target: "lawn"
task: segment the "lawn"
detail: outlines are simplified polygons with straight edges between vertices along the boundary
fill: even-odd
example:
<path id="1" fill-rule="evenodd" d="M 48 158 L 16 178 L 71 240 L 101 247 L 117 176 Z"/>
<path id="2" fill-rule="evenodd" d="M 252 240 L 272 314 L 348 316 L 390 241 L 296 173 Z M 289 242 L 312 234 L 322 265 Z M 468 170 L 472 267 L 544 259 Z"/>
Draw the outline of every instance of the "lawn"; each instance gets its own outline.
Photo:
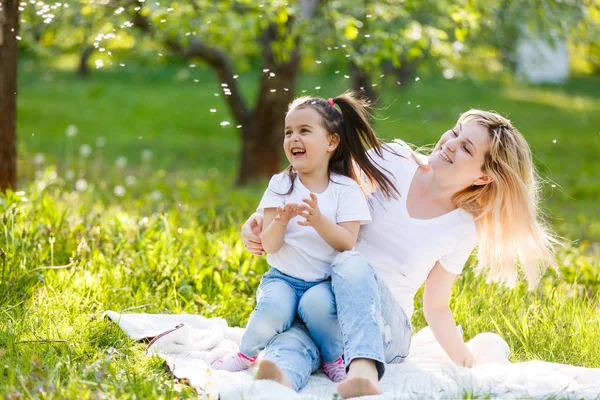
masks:
<path id="1" fill-rule="evenodd" d="M 238 134 L 221 95 L 220 86 L 208 70 L 181 65 L 149 69 L 132 67 L 114 71 L 93 71 L 92 78 L 83 82 L 67 72 L 43 69 L 27 61 L 21 62 L 18 103 L 21 191 L 0 198 L 3 227 L 0 231 L 0 397 L 79 398 L 184 398 L 196 396 L 187 386 L 174 383 L 158 359 L 143 356 L 143 346 L 133 343 L 119 329 L 100 318 L 104 310 L 147 312 L 190 313 L 224 317 L 232 324 L 242 325 L 252 309 L 257 282 L 267 266 L 265 260 L 246 253 L 239 239 L 239 226 L 255 207 L 264 187 L 234 188 L 239 148 Z M 600 78 L 578 78 L 557 86 L 532 86 L 504 78 L 483 81 L 422 76 L 406 88 L 389 79 L 378 86 L 385 88 L 378 104 L 377 132 L 385 139 L 401 138 L 418 145 L 429 144 L 454 123 L 460 112 L 472 107 L 496 110 L 509 117 L 528 139 L 545 182 L 544 194 L 552 225 L 566 240 L 558 254 L 559 272 L 549 272 L 537 289 L 529 293 L 523 284 L 513 289 L 489 285 L 469 271 L 460 276 L 451 305 L 467 339 L 482 331 L 497 332 L 510 343 L 513 361 L 536 359 L 600 368 L 600 348 L 595 344 L 600 333 L 598 288 L 600 284 L 600 165 L 597 161 L 600 147 Z M 345 90 L 349 83 L 340 72 L 305 75 L 297 89 L 329 97 Z M 255 91 L 256 74 L 246 74 L 239 77 L 250 98 Z M 417 330 L 425 325 L 422 313 L 416 312 L 412 321 Z"/>

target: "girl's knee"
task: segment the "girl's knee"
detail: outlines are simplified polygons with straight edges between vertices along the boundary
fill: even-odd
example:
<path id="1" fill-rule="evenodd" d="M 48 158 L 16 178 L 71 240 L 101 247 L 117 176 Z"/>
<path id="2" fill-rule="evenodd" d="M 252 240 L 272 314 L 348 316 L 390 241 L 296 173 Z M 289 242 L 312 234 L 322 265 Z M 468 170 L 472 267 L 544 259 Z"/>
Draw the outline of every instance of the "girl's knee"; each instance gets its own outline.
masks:
<path id="1" fill-rule="evenodd" d="M 327 287 L 323 287 L 318 290 L 307 292 L 300 300 L 298 308 L 298 313 L 304 322 L 308 323 L 307 319 L 312 320 L 326 319 L 335 317 L 336 313 L 336 307 L 334 297 L 328 284 Z"/>

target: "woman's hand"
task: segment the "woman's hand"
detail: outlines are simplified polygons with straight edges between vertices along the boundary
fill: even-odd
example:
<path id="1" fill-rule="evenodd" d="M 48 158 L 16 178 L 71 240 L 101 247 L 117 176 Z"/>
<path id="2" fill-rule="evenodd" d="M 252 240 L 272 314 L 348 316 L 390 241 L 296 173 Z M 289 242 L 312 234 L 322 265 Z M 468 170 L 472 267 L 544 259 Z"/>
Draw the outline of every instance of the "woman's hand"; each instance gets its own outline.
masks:
<path id="1" fill-rule="evenodd" d="M 262 232 L 263 226 L 263 216 L 258 213 L 253 213 L 250 217 L 243 225 L 241 229 L 241 233 L 242 241 L 247 250 L 254 255 L 260 256 L 264 254 L 264 250 L 262 245 L 262 241 L 260 236 Z"/>
<path id="2" fill-rule="evenodd" d="M 305 204 L 299 205 L 299 215 L 305 218 L 305 221 L 299 221 L 298 224 L 304 226 L 311 226 L 314 228 L 322 222 L 323 216 L 320 211 L 318 204 L 318 200 L 316 195 L 310 192 L 310 199 L 302 199 Z"/>
<path id="3" fill-rule="evenodd" d="M 476 361 L 472 353 L 469 351 L 464 360 L 462 366 L 466 367 L 467 368 L 472 368 L 476 365 Z"/>

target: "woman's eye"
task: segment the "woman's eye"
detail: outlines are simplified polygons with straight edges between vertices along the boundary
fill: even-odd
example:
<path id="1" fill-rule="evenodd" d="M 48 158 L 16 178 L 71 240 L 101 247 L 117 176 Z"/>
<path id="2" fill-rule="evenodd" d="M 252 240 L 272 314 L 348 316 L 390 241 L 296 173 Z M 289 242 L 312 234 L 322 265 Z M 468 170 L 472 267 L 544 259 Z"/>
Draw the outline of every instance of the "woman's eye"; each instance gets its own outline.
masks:
<path id="1" fill-rule="evenodd" d="M 463 148 L 468 154 L 472 154 L 471 153 L 468 149 L 467 146 L 463 146 Z"/>
<path id="2" fill-rule="evenodd" d="M 452 134 L 456 137 L 458 137 L 458 132 L 454 129 L 452 129 Z"/>

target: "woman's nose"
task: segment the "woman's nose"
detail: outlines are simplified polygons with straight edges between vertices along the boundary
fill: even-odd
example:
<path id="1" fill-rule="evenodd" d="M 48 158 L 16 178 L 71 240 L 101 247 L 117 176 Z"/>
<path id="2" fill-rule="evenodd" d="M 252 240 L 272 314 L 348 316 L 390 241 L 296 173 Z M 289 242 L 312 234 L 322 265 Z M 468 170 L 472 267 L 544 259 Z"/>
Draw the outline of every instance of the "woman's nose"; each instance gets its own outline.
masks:
<path id="1" fill-rule="evenodd" d="M 445 143 L 445 147 L 449 150 L 453 152 L 455 152 L 456 148 L 456 143 L 455 139 L 450 139 Z"/>

